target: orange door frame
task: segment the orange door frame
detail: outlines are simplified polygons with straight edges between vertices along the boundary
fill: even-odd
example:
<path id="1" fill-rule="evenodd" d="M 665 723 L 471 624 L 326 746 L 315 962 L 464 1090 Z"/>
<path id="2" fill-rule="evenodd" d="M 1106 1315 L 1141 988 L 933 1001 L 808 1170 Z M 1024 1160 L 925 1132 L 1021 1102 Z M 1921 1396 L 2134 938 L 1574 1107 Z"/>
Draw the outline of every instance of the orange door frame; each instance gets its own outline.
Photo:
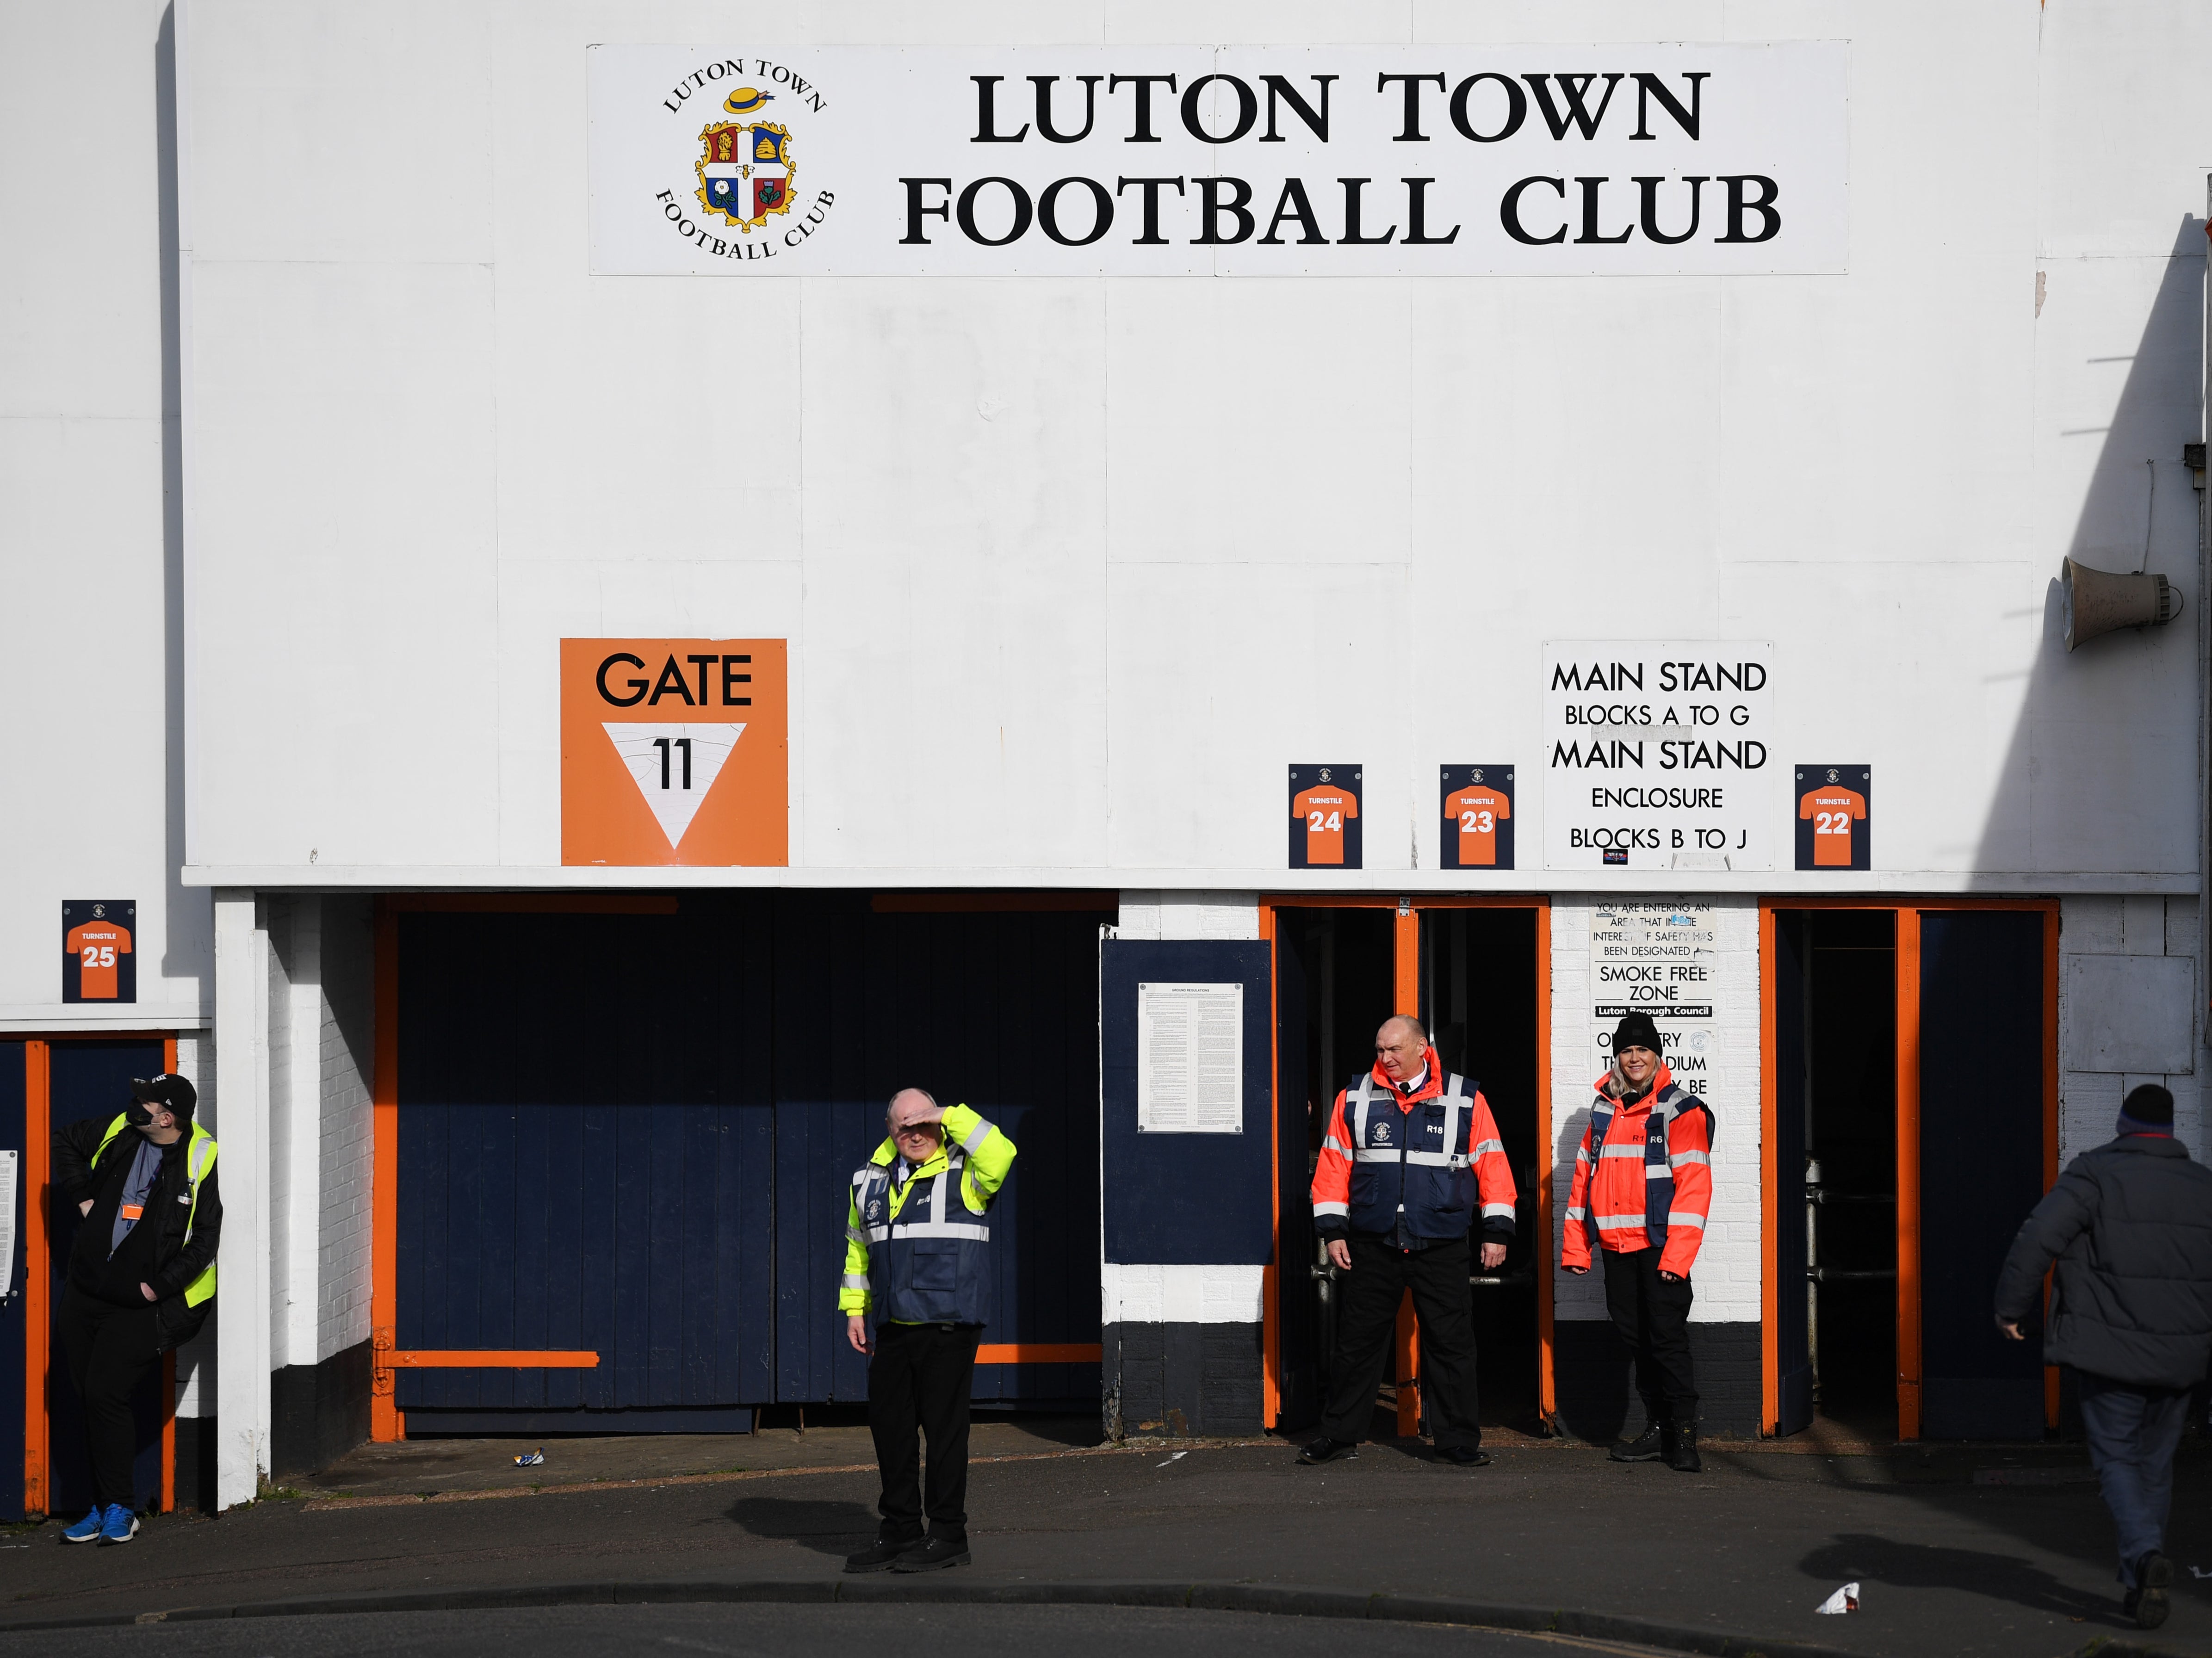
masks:
<path id="1" fill-rule="evenodd" d="M 1419 919 L 1423 911 L 1486 908 L 1532 910 L 1536 917 L 1534 969 L 1536 979 L 1538 1157 L 1536 1200 L 1539 1236 L 1534 1267 L 1537 1293 L 1540 1412 L 1547 1423 L 1556 1413 L 1552 1272 L 1551 901 L 1547 896 L 1358 896 L 1276 894 L 1261 896 L 1259 906 L 1259 937 L 1270 944 L 1271 1063 L 1276 1125 L 1282 1109 L 1279 1047 L 1273 1035 L 1279 1027 L 1279 969 L 1275 961 L 1276 913 L 1282 908 L 1394 909 L 1393 999 L 1397 1010 L 1418 1014 L 1419 1004 Z M 1285 1276 L 1281 1258 L 1279 1129 L 1271 1137 L 1275 1263 L 1263 1272 L 1263 1421 L 1270 1427 L 1279 1426 L 1281 1392 L 1280 1297 L 1297 1278 Z M 1401 1303 L 1395 1340 L 1398 1432 L 1408 1437 L 1418 1432 L 1420 1409 L 1418 1388 L 1418 1332 L 1408 1295 Z"/>
<path id="2" fill-rule="evenodd" d="M 52 1441 L 47 1394 L 52 1309 L 49 1291 L 52 1266 L 46 1223 L 51 1181 L 52 1049 L 57 1043 L 161 1041 L 164 1072 L 176 1071 L 177 1042 L 174 1033 L 155 1031 L 102 1031 L 55 1034 L 25 1038 L 26 1121 L 21 1175 L 26 1260 L 24 1307 L 26 1323 L 23 1506 L 26 1515 L 49 1512 Z M 160 1409 L 160 1502 L 164 1513 L 175 1509 L 175 1373 L 173 1351 L 162 1356 Z"/>
<path id="3" fill-rule="evenodd" d="M 1779 1228 L 1784 1212 L 1781 1173 L 1775 1158 L 1778 1097 L 1776 1063 L 1775 920 L 1777 911 L 1856 910 L 1888 913 L 1895 916 L 1895 1054 L 1897 1207 L 1897 1436 L 1901 1441 L 1920 1437 L 1923 1359 L 1920 1128 L 1921 1016 L 1920 982 L 1921 919 L 1926 913 L 2002 910 L 2037 912 L 2043 915 L 2043 1116 L 2045 1188 L 2057 1180 L 2059 1121 L 2057 1027 L 2059 901 L 2049 898 L 1929 898 L 1875 899 L 1768 897 L 1759 903 L 1762 1197 L 1767 1223 L 1762 1229 L 1762 1427 L 1769 1437 L 1778 1430 Z M 2046 1424 L 2057 1426 L 2059 1399 L 2057 1370 L 2045 1367 Z"/>

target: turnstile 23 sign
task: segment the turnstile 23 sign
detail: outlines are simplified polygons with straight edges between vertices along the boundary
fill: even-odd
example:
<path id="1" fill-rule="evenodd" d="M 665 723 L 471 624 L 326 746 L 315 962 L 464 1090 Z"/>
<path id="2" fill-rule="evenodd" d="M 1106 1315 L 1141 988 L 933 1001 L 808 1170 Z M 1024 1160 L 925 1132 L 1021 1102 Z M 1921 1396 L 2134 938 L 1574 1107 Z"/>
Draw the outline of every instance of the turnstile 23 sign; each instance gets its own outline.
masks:
<path id="1" fill-rule="evenodd" d="M 574 639 L 560 641 L 562 863 L 570 865 L 783 865 L 788 862 L 787 677 L 785 640 Z"/>

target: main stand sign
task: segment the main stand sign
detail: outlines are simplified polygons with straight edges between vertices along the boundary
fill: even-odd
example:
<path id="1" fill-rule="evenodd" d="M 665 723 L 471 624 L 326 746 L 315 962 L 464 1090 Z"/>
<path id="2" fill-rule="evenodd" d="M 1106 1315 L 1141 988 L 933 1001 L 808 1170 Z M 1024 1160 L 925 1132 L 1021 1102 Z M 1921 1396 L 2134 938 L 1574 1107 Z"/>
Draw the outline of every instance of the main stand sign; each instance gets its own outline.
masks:
<path id="1" fill-rule="evenodd" d="M 1773 725 L 1771 645 L 1763 641 L 1643 647 L 1611 641 L 1547 643 L 1545 653 L 1546 863 L 1551 869 L 1763 870 L 1773 868 Z"/>

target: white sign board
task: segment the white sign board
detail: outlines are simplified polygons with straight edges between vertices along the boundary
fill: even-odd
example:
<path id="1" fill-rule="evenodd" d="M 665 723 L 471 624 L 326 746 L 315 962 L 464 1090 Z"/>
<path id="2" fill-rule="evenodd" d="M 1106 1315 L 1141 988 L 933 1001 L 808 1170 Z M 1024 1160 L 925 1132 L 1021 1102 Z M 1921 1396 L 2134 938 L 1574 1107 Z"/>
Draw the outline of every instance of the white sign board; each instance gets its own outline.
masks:
<path id="1" fill-rule="evenodd" d="M 1761 870 L 1773 868 L 1775 763 L 1771 643 L 1691 643 L 1644 647 L 1632 641 L 1566 641 L 1547 644 L 1544 744 L 1546 864 L 1553 869 Z"/>
<path id="2" fill-rule="evenodd" d="M 1591 914 L 1592 1022 L 1599 1072 L 1612 1065 L 1611 1035 L 1620 1019 L 1633 1010 L 1650 1014 L 1661 1032 L 1663 1059 L 1682 1086 L 1700 1092 L 1714 1060 L 1714 1002 L 1717 993 L 1716 934 L 1712 906 L 1707 902 L 1659 903 L 1645 901 L 1618 905 L 1599 903 Z"/>
<path id="3" fill-rule="evenodd" d="M 1249 47 L 1119 46 L 815 47 L 597 45 L 587 49 L 591 270 L 597 274 L 1081 276 L 1705 275 L 1842 272 L 1848 252 L 1847 49 L 1842 44 Z"/>
<path id="4" fill-rule="evenodd" d="M 3 1300 L 15 1291 L 13 1273 L 16 1241 L 16 1216 L 20 1152 L 15 1150 L 0 1151 L 0 1300 Z"/>
<path id="5" fill-rule="evenodd" d="M 1141 1133 L 1242 1133 L 1243 987 L 1239 983 L 1140 982 L 1138 987 L 1138 1127 Z"/>

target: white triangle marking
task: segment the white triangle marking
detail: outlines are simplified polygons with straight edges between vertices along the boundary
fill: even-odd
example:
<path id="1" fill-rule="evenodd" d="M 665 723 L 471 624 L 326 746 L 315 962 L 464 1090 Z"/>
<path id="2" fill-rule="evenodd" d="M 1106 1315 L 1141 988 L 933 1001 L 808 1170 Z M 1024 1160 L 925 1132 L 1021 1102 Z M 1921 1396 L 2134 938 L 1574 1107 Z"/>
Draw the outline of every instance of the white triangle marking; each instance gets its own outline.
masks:
<path id="1" fill-rule="evenodd" d="M 678 847 L 745 727 L 744 722 L 726 724 L 602 722 L 604 728 L 674 851 Z"/>

